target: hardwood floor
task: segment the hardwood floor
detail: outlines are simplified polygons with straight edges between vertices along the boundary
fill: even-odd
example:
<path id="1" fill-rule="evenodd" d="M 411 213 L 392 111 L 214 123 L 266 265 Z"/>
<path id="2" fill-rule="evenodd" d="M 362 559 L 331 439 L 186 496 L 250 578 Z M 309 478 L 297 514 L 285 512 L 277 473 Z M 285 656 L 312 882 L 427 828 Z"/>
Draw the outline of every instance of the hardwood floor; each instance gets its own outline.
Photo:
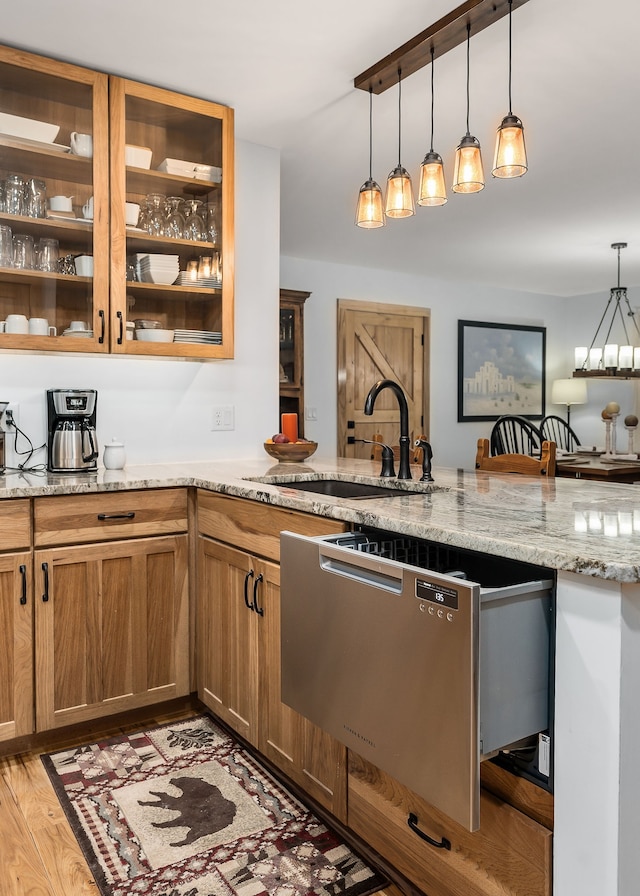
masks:
<path id="1" fill-rule="evenodd" d="M 192 716 L 196 710 L 182 701 L 181 705 L 162 714 L 151 714 L 151 710 L 129 714 L 125 723 L 108 725 L 108 720 L 82 729 L 82 735 L 75 729 L 55 734 L 24 752 L 0 758 L 0 896 L 96 896 L 99 892 L 52 787 L 40 758 L 40 754 L 138 729 L 144 725 L 152 725 Z M 402 892 L 393 885 L 380 892 L 380 896 L 402 896 Z"/>

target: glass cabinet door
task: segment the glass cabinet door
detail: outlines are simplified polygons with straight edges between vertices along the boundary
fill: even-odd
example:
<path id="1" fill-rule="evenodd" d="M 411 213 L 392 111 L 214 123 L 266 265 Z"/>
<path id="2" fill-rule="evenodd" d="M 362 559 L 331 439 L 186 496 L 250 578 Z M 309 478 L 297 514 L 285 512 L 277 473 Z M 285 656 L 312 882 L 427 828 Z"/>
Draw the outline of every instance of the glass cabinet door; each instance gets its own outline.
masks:
<path id="1" fill-rule="evenodd" d="M 109 297 L 108 110 L 108 81 L 106 75 L 0 46 L 0 348 L 95 352 L 108 351 L 107 314 Z"/>
<path id="2" fill-rule="evenodd" d="M 111 351 L 126 353 L 211 358 L 233 358 L 233 110 L 222 106 L 118 78 L 110 78 L 112 299 Z"/>

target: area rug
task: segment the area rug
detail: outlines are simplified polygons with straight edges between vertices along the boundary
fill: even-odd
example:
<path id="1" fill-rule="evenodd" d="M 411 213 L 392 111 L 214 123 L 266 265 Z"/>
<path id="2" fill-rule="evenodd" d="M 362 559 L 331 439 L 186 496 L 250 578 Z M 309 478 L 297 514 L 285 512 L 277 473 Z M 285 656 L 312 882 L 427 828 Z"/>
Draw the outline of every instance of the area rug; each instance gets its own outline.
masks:
<path id="1" fill-rule="evenodd" d="M 389 881 L 365 864 L 347 845 L 277 781 L 249 753 L 206 715 L 42 756 L 42 761 L 103 896 L 361 896 L 366 896 L 382 888 Z"/>

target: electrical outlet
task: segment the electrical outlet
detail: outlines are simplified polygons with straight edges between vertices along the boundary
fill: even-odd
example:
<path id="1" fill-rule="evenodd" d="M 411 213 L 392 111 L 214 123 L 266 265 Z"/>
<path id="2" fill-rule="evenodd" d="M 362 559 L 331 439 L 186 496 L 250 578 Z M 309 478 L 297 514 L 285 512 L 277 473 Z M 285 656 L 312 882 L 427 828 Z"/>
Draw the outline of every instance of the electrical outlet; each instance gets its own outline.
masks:
<path id="1" fill-rule="evenodd" d="M 19 426 L 19 405 L 15 403 L 9 403 L 9 404 L 5 411 L 4 420 L 5 427 L 9 428 L 14 425 Z M 11 418 L 13 422 L 10 422 Z"/>
<path id="2" fill-rule="evenodd" d="M 235 413 L 234 406 L 215 406 L 213 410 L 212 427 L 212 431 L 230 431 L 235 429 Z"/>

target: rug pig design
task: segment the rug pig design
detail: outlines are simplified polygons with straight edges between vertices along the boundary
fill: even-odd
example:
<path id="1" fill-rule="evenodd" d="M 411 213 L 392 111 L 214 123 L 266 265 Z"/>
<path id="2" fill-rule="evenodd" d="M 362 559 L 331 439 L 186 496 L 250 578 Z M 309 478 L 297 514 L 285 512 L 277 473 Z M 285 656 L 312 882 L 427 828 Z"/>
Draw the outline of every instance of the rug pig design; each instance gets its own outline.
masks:
<path id="1" fill-rule="evenodd" d="M 153 822 L 153 827 L 160 828 L 186 827 L 190 829 L 182 841 L 169 844 L 172 848 L 188 845 L 205 836 L 222 830 L 231 824 L 236 814 L 236 805 L 223 796 L 219 788 L 202 779 L 186 776 L 171 779 L 170 784 L 181 790 L 181 795 L 176 797 L 165 792 L 149 791 L 150 795 L 159 798 L 155 801 L 149 800 L 138 800 L 139 806 L 147 806 L 175 811 L 179 813 L 177 817 L 163 822 Z"/>

